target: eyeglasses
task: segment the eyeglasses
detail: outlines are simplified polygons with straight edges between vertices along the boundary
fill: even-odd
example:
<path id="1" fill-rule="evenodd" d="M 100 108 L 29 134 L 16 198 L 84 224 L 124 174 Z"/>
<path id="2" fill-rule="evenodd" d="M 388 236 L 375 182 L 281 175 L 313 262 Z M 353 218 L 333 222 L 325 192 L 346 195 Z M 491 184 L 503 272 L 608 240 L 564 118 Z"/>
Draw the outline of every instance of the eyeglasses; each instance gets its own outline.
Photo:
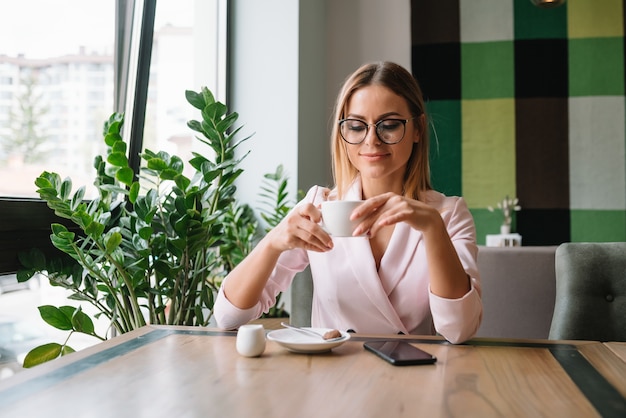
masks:
<path id="1" fill-rule="evenodd" d="M 386 144 L 395 144 L 400 142 L 404 137 L 406 128 L 406 124 L 410 119 L 384 119 L 372 124 L 368 124 L 362 120 L 354 119 L 345 119 L 339 120 L 340 133 L 343 140 L 350 144 L 359 144 L 364 141 L 368 133 L 370 126 L 375 126 L 376 134 L 379 140 Z"/>

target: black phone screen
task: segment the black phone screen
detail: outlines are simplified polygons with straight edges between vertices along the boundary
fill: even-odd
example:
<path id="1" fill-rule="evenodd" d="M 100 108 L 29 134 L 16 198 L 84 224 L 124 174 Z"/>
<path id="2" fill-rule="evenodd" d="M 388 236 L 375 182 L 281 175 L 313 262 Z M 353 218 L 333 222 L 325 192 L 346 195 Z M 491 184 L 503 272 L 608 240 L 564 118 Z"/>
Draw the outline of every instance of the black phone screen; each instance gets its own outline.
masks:
<path id="1" fill-rule="evenodd" d="M 390 363 L 394 365 L 410 365 L 431 364 L 436 362 L 436 357 L 404 341 L 371 341 L 364 343 L 364 348 L 367 350 L 372 352 Z"/>

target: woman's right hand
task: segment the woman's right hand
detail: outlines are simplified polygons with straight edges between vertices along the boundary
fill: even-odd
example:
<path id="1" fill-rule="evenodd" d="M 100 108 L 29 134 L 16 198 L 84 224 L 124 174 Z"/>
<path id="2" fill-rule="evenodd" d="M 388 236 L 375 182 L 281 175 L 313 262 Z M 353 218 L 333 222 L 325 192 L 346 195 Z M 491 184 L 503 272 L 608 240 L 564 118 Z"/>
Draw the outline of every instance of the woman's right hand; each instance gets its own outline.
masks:
<path id="1" fill-rule="evenodd" d="M 297 248 L 319 252 L 329 251 L 334 246 L 331 237 L 323 230 L 319 224 L 321 220 L 321 211 L 311 203 L 302 203 L 294 208 L 282 221 L 267 234 L 265 238 L 274 249 L 281 252 Z"/>

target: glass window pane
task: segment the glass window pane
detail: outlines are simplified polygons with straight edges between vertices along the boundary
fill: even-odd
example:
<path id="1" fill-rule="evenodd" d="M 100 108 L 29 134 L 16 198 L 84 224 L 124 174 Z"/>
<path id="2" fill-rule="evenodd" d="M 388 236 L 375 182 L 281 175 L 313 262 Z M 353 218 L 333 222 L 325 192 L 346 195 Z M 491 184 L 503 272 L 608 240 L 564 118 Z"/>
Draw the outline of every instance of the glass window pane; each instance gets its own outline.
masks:
<path id="1" fill-rule="evenodd" d="M 115 1 L 89 2 L 78 0 L 20 0 L 10 4 L 0 16 L 0 38 L 3 42 L 0 58 L 0 152 L 0 196 L 37 197 L 34 181 L 43 170 L 57 172 L 63 177 L 70 176 L 77 187 L 81 185 L 91 186 L 93 174 L 92 162 L 95 155 L 104 152 L 101 139 L 102 125 L 113 110 L 113 50 L 115 31 Z"/>
<path id="2" fill-rule="evenodd" d="M 224 55 L 220 48 L 219 42 L 224 40 L 225 21 L 220 19 L 224 12 L 225 2 L 216 0 L 159 0 L 156 7 L 154 36 L 144 134 L 144 147 L 154 151 L 163 151 L 180 156 L 185 163 L 186 174 L 190 174 L 191 167 L 187 163 L 196 149 L 198 141 L 194 141 L 194 132 L 187 127 L 187 121 L 200 118 L 197 108 L 193 108 L 185 99 L 185 90 L 199 91 L 203 86 L 208 87 L 218 99 L 224 102 L 225 85 L 220 78 L 225 67 Z"/>

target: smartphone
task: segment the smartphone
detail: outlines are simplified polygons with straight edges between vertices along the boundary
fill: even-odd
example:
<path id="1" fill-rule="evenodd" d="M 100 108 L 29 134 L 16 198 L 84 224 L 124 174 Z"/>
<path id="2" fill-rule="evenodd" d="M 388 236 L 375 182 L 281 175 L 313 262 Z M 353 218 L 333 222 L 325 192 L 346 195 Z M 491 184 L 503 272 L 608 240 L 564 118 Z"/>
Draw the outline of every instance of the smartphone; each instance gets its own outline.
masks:
<path id="1" fill-rule="evenodd" d="M 369 351 L 377 355 L 393 365 L 399 366 L 408 365 L 415 365 L 432 364 L 436 362 L 436 357 L 404 341 L 392 340 L 394 341 L 369 341 L 364 343 L 364 348 Z"/>

